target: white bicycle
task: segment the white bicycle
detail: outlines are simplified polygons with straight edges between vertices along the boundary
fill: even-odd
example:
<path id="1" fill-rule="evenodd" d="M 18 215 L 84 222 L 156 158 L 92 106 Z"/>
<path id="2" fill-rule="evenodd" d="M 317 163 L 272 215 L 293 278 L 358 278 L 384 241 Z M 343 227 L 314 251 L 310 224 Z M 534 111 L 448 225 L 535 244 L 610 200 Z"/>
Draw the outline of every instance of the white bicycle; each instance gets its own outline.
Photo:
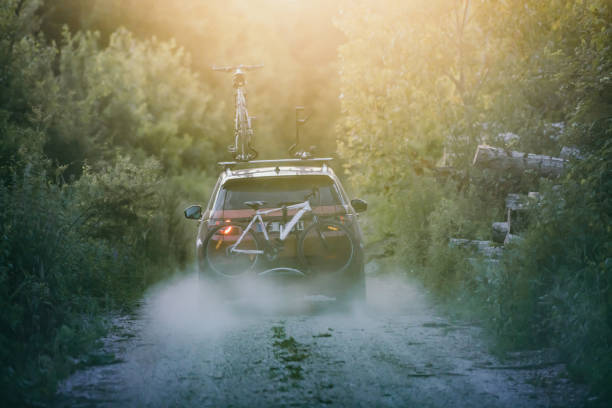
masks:
<path id="1" fill-rule="evenodd" d="M 252 147 L 251 142 L 253 135 L 252 121 L 254 117 L 250 116 L 247 109 L 245 72 L 257 69 L 263 67 L 263 65 L 239 65 L 235 66 L 224 66 L 220 67 L 214 66 L 211 68 L 216 71 L 229 72 L 233 72 L 233 82 L 235 101 L 234 136 L 234 144 L 229 146 L 228 149 L 236 161 L 247 161 L 255 159 L 258 155 L 256 150 Z"/>
<path id="2" fill-rule="evenodd" d="M 305 273 L 338 273 L 347 268 L 351 262 L 354 254 L 354 245 L 350 232 L 343 224 L 330 220 L 324 220 L 313 214 L 312 223 L 305 228 L 302 218 L 313 211 L 309 201 L 296 203 L 279 203 L 280 207 L 275 208 L 261 209 L 266 203 L 262 201 L 250 201 L 243 203 L 256 212 L 246 226 L 238 223 L 228 223 L 215 227 L 208 235 L 204 243 L 206 258 L 209 267 L 217 274 L 233 277 L 257 269 L 260 275 L 282 264 L 283 258 L 290 259 L 297 252 L 300 269 Z M 293 235 L 296 239 L 294 248 L 289 248 L 285 244 L 288 238 Z M 287 221 L 289 211 L 296 211 L 294 215 Z M 259 263 L 264 264 L 264 268 L 258 268 Z M 281 213 L 281 217 L 272 215 Z M 266 223 L 264 217 L 270 218 Z"/>

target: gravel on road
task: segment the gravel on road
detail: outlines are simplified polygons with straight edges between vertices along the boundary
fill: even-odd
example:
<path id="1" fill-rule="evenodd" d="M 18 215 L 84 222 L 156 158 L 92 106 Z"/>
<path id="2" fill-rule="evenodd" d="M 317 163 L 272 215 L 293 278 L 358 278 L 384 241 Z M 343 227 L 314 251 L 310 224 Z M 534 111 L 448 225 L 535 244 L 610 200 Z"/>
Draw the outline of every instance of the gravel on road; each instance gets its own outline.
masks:
<path id="1" fill-rule="evenodd" d="M 449 319 L 434 306 L 421 286 L 404 279 L 372 276 L 367 279 L 367 304 L 349 310 L 337 307 L 334 299 L 318 295 L 295 297 L 278 295 L 279 289 L 254 286 L 232 301 L 222 300 L 214 289 L 200 286 L 196 276 L 183 276 L 152 289 L 133 315 L 116 317 L 111 331 L 99 353 L 113 358 L 98 359 L 108 364 L 87 367 L 75 373 L 61 384 L 54 407 L 116 407 L 127 406 L 150 407 L 255 407 L 259 406 L 422 407 L 580 407 L 586 397 L 585 389 L 569 380 L 564 364 L 543 350 L 508 354 L 502 359 L 489 352 L 481 328 L 475 324 Z"/>

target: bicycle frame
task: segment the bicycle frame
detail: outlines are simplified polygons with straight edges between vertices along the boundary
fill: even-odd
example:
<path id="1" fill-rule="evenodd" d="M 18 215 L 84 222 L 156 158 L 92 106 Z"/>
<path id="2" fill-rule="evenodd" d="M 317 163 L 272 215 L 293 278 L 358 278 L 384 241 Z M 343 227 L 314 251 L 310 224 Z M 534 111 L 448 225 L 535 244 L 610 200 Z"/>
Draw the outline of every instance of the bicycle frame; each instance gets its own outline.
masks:
<path id="1" fill-rule="evenodd" d="M 234 134 L 234 146 L 232 147 L 237 156 L 238 161 L 247 159 L 247 150 L 253 133 L 247 109 L 245 93 L 243 87 L 237 87 L 235 93 L 235 104 L 236 108 L 235 111 Z"/>
<path id="2" fill-rule="evenodd" d="M 275 212 L 280 211 L 284 209 L 291 210 L 297 209 L 298 210 L 288 223 L 280 226 L 280 240 L 284 241 L 295 226 L 306 212 L 313 211 L 308 200 L 304 201 L 306 202 L 283 207 L 265 210 L 260 210 L 256 211 L 255 215 L 244 230 L 236 243 L 229 248 L 229 252 L 249 254 L 263 254 L 265 250 L 246 250 L 237 248 L 245 237 L 248 231 L 252 229 L 256 222 L 260 225 L 266 241 L 270 241 L 262 215 L 266 215 Z"/>
<path id="3" fill-rule="evenodd" d="M 252 122 L 253 117 L 249 116 L 247 108 L 245 71 L 261 68 L 264 65 L 237 65 L 239 66 L 217 67 L 213 66 L 213 70 L 233 73 L 233 84 L 235 91 L 235 110 L 234 133 L 234 144 L 229 147 L 230 152 L 234 154 L 234 159 L 240 161 L 248 161 L 257 157 L 257 153 L 251 146 L 251 139 L 253 135 Z"/>

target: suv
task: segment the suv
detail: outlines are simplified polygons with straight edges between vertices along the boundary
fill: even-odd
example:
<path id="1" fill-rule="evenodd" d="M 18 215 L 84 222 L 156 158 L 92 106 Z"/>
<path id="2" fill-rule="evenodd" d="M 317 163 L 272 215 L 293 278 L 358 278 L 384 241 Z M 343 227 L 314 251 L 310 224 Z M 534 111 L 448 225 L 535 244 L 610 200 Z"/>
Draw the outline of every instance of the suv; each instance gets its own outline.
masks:
<path id="1" fill-rule="evenodd" d="M 198 204 L 185 209 L 185 217 L 200 221 L 196 243 L 198 273 L 200 278 L 224 283 L 246 275 L 261 277 L 295 277 L 307 283 L 306 287 L 341 300 L 363 300 L 365 295 L 364 260 L 362 234 L 357 221 L 358 213 L 365 211 L 368 205 L 358 198 L 350 201 L 339 180 L 327 163 L 328 159 L 286 159 L 277 161 L 268 160 L 222 163 L 225 167 L 218 179 L 207 207 L 204 211 Z M 237 257 L 224 242 L 244 246 L 246 234 L 252 237 L 251 244 L 261 248 L 265 237 L 267 247 L 275 250 L 256 255 L 254 250 L 243 250 L 249 254 L 241 254 L 245 262 L 240 269 L 225 270 L 211 259 L 211 251 L 219 253 L 222 258 Z M 308 240 L 309 231 L 317 231 L 322 238 L 319 225 L 325 225 L 331 238 L 327 241 L 335 252 L 323 258 L 321 263 L 308 265 L 309 255 L 306 251 L 319 251 Z M 305 205 L 309 208 L 296 218 L 293 229 L 280 238 L 284 226 L 289 225 L 297 211 L 296 207 Z M 338 245 L 331 241 L 341 233 L 348 235 L 348 245 Z M 343 266 L 332 271 L 326 270 L 325 266 L 332 265 L 339 260 Z M 256 213 L 262 214 L 262 223 L 251 223 Z M 255 256 L 261 258 L 256 268 L 249 268 Z M 278 211 L 267 211 L 276 207 Z"/>

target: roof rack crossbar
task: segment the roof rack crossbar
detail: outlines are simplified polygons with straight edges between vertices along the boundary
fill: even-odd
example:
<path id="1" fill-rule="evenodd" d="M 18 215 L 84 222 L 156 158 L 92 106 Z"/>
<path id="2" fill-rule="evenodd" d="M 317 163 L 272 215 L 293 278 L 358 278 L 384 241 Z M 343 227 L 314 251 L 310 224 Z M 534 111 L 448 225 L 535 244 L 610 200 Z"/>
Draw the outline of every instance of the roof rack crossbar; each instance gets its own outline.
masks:
<path id="1" fill-rule="evenodd" d="M 295 164 L 314 163 L 320 163 L 324 164 L 328 162 L 333 160 L 333 158 L 310 158 L 304 159 L 294 158 L 288 158 L 286 159 L 258 160 L 244 161 L 218 162 L 218 165 L 224 167 L 225 169 L 235 167 L 246 167 L 266 165 L 268 166 L 287 165 Z"/>

